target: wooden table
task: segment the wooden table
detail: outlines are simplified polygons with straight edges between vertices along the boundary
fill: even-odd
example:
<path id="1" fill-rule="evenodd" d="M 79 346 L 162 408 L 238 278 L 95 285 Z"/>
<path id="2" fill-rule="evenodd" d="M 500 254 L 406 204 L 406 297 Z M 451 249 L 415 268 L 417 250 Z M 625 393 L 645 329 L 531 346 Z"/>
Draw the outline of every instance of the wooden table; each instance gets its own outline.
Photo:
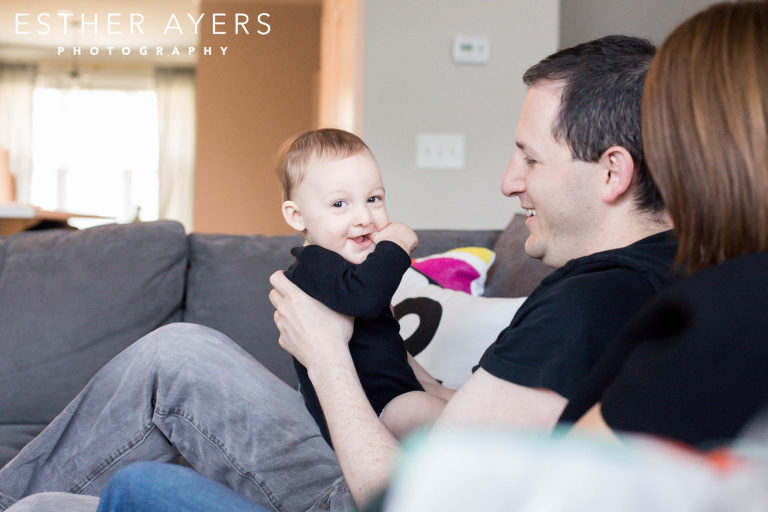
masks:
<path id="1" fill-rule="evenodd" d="M 103 216 L 73 213 L 74 212 L 56 211 L 45 210 L 31 205 L 20 203 L 0 203 L 0 236 L 10 236 L 26 229 L 34 225 L 43 220 L 57 221 L 66 223 L 71 218 L 109 218 Z"/>

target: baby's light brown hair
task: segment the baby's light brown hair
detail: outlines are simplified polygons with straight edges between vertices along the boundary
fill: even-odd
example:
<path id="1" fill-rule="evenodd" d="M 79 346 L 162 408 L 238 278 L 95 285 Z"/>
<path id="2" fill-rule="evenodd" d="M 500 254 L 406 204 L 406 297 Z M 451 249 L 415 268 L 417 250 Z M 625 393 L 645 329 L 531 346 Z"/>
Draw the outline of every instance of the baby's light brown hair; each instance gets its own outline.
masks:
<path id="1" fill-rule="evenodd" d="M 369 148 L 357 135 L 343 130 L 331 128 L 325 128 L 305 132 L 286 141 L 280 148 L 277 167 L 277 174 L 282 186 L 283 200 L 290 200 L 295 189 L 303 180 L 308 165 L 313 158 L 319 159 L 330 158 L 342 159 L 365 152 L 372 154 Z"/>

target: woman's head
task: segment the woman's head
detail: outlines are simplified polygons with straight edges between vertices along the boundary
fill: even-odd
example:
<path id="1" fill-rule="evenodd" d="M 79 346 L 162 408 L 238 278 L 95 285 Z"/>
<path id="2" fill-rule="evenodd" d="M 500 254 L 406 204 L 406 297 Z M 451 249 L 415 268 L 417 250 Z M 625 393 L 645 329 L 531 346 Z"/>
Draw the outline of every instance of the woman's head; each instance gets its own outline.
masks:
<path id="1" fill-rule="evenodd" d="M 653 177 L 660 189 L 680 239 L 678 263 L 685 262 L 690 270 L 696 270 L 736 256 L 768 250 L 768 2 L 720 3 L 696 15 L 679 26 L 660 47 L 649 71 L 645 86 L 642 109 L 643 138 L 647 160 Z"/>

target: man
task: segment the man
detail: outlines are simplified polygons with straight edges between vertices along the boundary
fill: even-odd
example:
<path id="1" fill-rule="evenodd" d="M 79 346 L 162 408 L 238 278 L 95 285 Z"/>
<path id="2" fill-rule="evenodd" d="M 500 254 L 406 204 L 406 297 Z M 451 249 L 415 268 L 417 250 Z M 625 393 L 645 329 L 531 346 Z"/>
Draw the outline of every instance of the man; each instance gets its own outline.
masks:
<path id="1" fill-rule="evenodd" d="M 0 511 L 24 496 L 49 490 L 98 495 L 119 466 L 134 460 L 172 460 L 180 454 L 201 473 L 225 483 L 248 498 L 278 510 L 347 510 L 364 503 L 386 483 L 399 445 L 372 410 L 358 381 L 347 346 L 353 323 L 304 295 L 281 274 L 275 273 L 271 295 L 282 345 L 306 367 L 329 425 L 335 452 L 326 444 L 299 396 L 217 331 L 194 325 L 169 325 L 142 338 L 107 364 L 45 431 L 32 441 L 0 473 Z M 676 247 L 662 231 L 669 229 L 657 191 L 647 175 L 640 147 L 640 102 L 643 79 L 653 54 L 653 46 L 636 39 L 612 36 L 557 53 L 531 68 L 524 77 L 529 86 L 516 136 L 517 148 L 502 181 L 502 191 L 529 209 L 527 253 L 559 269 L 544 280 L 485 354 L 472 378 L 454 394 L 434 381 L 428 387 L 436 394 L 450 398 L 437 424 L 479 423 L 551 429 L 582 378 L 623 323 L 662 286 Z M 60 509 L 71 506 L 54 494 Z"/>
<path id="2" fill-rule="evenodd" d="M 677 246 L 666 231 L 670 226 L 663 211 L 663 203 L 645 168 L 640 142 L 640 107 L 643 80 L 655 49 L 645 41 L 615 36 L 587 43 L 551 56 L 527 71 L 523 79 L 529 85 L 516 134 L 516 150 L 501 183 L 502 193 L 520 198 L 521 205 L 529 211 L 526 253 L 559 269 L 544 280 L 482 358 L 476 372 L 448 402 L 436 424 L 472 423 L 531 428 L 551 429 L 582 380 L 624 322 L 664 285 Z M 363 503 L 386 483 L 398 445 L 366 404 L 349 357 L 338 357 L 348 337 L 350 321 L 319 307 L 277 273 L 270 279 L 275 289 L 271 294 L 282 345 L 308 368 L 325 413 L 341 468 L 356 502 Z"/>

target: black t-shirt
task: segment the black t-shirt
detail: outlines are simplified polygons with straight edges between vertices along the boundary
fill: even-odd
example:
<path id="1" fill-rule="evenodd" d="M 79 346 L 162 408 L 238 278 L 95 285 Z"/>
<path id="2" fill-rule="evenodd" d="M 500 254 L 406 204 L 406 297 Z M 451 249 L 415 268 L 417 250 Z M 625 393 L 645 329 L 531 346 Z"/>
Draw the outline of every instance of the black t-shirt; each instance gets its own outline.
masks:
<path id="1" fill-rule="evenodd" d="M 606 348 L 610 340 L 616 336 L 626 321 L 670 281 L 670 270 L 678 244 L 670 230 L 643 239 L 623 248 L 605 251 L 572 260 L 545 278 L 516 313 L 509 327 L 502 331 L 495 342 L 486 350 L 478 366 L 496 377 L 531 388 L 548 388 L 569 399 Z"/>
<path id="2" fill-rule="evenodd" d="M 736 437 L 749 421 L 768 406 L 768 268 L 768 253 L 759 253 L 732 259 L 694 274 L 663 292 L 633 320 L 621 337 L 622 350 L 616 351 L 612 361 L 599 363 L 603 374 L 594 378 L 609 383 L 601 399 L 603 417 L 611 429 L 652 434 L 704 447 Z"/>
<path id="3" fill-rule="evenodd" d="M 381 241 L 361 264 L 352 264 L 336 253 L 316 245 L 295 248 L 291 251 L 297 260 L 286 272 L 286 276 L 309 295 L 337 312 L 355 317 L 352 337 L 349 343 L 350 352 L 363 389 L 377 415 L 395 397 L 406 392 L 423 389 L 408 363 L 405 345 L 399 333 L 399 324 L 392 314 L 390 307 L 391 299 L 411 261 L 408 253 L 392 241 Z M 305 368 L 294 359 L 301 392 L 309 411 L 317 423 L 326 441 L 331 444 L 329 433 L 319 401 Z"/>

